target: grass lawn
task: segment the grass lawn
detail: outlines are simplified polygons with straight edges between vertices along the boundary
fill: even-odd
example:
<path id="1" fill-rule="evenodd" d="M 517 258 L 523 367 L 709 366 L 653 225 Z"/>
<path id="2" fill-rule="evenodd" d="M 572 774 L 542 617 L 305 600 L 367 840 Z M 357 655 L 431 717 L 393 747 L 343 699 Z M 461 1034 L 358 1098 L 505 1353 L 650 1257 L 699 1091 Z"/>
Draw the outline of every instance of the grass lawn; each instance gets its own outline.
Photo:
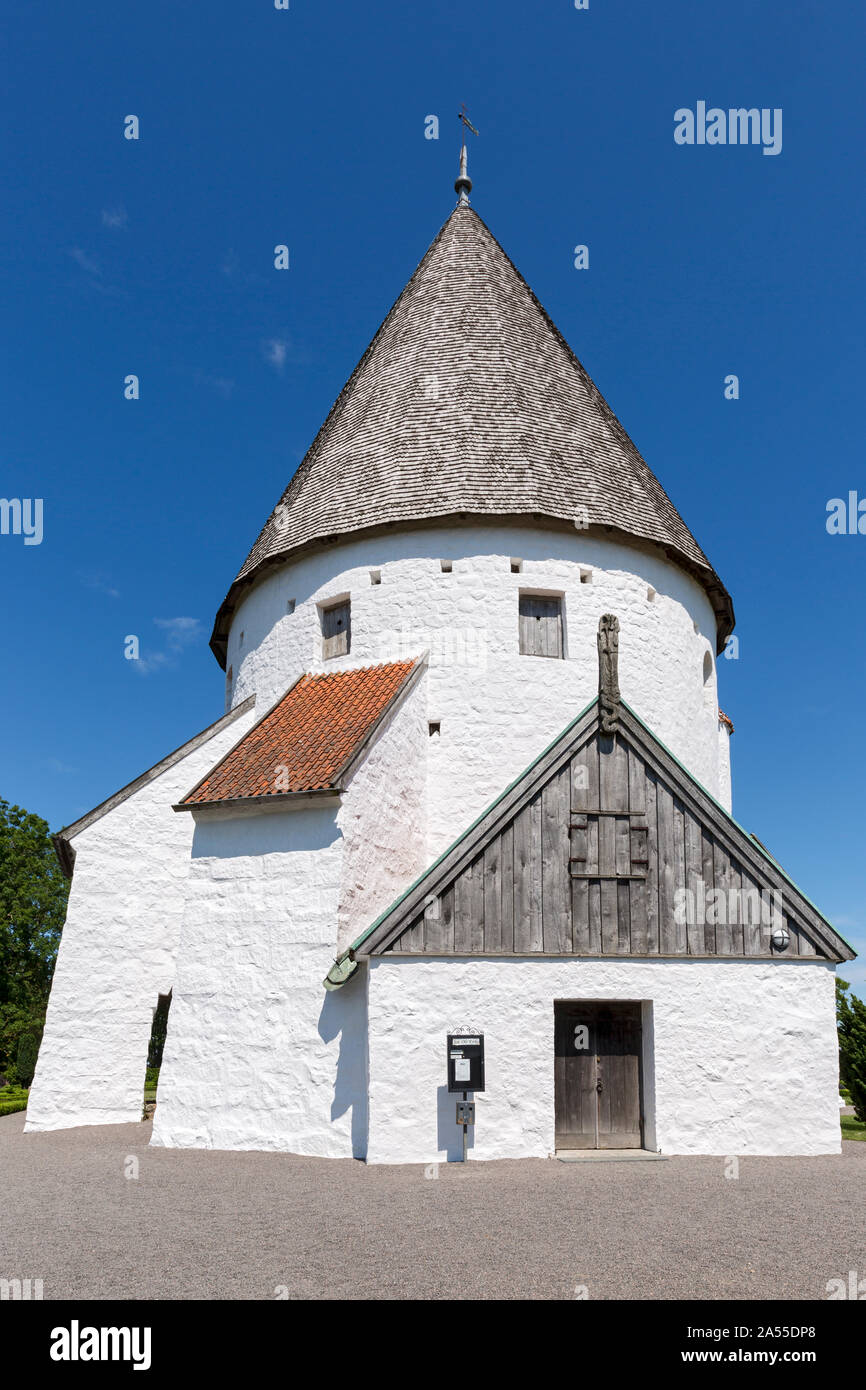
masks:
<path id="1" fill-rule="evenodd" d="M 866 1141 L 866 1125 L 858 1121 L 854 1115 L 843 1115 L 840 1117 L 843 1139 L 852 1140 Z"/>

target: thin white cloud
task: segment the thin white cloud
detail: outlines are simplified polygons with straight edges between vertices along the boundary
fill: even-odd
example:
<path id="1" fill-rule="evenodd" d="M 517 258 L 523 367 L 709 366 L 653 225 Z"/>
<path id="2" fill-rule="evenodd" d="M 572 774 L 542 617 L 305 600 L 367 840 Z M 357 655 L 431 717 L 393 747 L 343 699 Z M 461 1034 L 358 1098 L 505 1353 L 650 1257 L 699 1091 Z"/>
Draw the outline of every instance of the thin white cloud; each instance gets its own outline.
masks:
<path id="1" fill-rule="evenodd" d="M 51 757 L 42 760 L 42 764 L 50 770 L 59 774 L 77 773 L 78 769 L 70 765 L 64 763 L 58 759 Z"/>
<path id="2" fill-rule="evenodd" d="M 154 618 L 155 625 L 165 631 L 167 646 L 171 651 L 178 652 L 198 640 L 202 632 L 202 625 L 199 619 L 190 617 L 177 617 L 168 619 Z"/>
<path id="3" fill-rule="evenodd" d="M 154 623 L 165 635 L 165 649 L 142 652 L 136 660 L 130 660 L 129 664 L 141 675 L 150 675 L 162 670 L 175 667 L 185 649 L 199 641 L 204 633 L 200 619 L 188 617 L 177 617 L 173 618 L 154 618 Z"/>
<path id="4" fill-rule="evenodd" d="M 234 249 L 230 247 L 221 257 L 219 268 L 221 275 L 230 281 L 234 282 L 237 288 L 241 288 L 254 285 L 262 285 L 266 283 L 265 277 L 261 274 L 244 269 L 239 256 Z"/>
<path id="5" fill-rule="evenodd" d="M 262 351 L 265 361 L 277 371 L 281 372 L 287 360 L 288 344 L 284 339 L 272 338 L 262 342 Z"/>
<path id="6" fill-rule="evenodd" d="M 230 399 L 236 383 L 233 379 L 211 374 L 196 368 L 193 374 L 193 378 L 196 384 L 204 386 L 216 391 L 226 399 Z"/>
<path id="7" fill-rule="evenodd" d="M 158 652 L 147 655 L 141 655 L 135 660 L 129 663 L 138 675 L 143 676 L 150 675 L 168 665 L 169 659 L 165 653 Z"/>
<path id="8" fill-rule="evenodd" d="M 74 247 L 68 250 L 69 255 L 83 271 L 86 278 L 85 283 L 93 291 L 105 296 L 113 298 L 127 298 L 126 291 L 119 289 L 112 285 L 105 282 L 101 266 L 98 261 L 88 254 L 81 247 Z"/>
<path id="9" fill-rule="evenodd" d="M 97 278 L 101 276 L 102 272 L 100 266 L 94 259 L 90 257 L 80 248 L 74 247 L 69 250 L 69 255 L 87 275 Z"/>
<path id="10" fill-rule="evenodd" d="M 120 598 L 120 592 L 103 572 L 79 572 L 78 576 L 82 584 L 89 588 L 105 594 L 113 598 Z"/>
<path id="11" fill-rule="evenodd" d="M 120 206 L 113 208 L 103 208 L 101 214 L 101 219 L 104 226 L 113 229 L 118 229 L 127 225 L 128 217 L 126 210 Z"/>

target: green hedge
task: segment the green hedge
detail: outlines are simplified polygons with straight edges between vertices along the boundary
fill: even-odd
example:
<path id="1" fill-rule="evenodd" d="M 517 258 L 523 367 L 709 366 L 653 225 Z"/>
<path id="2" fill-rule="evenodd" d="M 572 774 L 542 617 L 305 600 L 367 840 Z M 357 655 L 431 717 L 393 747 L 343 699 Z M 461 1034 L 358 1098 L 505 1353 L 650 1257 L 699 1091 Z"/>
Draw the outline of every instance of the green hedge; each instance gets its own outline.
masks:
<path id="1" fill-rule="evenodd" d="M 0 1102 L 0 1117 L 27 1110 L 27 1100 L 18 1100 L 20 1101 Z"/>
<path id="2" fill-rule="evenodd" d="M 17 1086 L 7 1086 L 0 1088 L 0 1116 L 14 1113 L 26 1110 L 29 1093 L 27 1089 Z"/>

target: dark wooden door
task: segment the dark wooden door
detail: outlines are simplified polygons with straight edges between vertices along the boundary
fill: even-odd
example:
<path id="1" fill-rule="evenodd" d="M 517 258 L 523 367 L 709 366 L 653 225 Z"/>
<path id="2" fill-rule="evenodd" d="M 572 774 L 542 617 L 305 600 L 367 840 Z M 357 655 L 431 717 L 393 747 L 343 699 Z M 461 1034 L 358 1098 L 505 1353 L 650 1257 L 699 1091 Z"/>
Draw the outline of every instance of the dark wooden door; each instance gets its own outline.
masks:
<path id="1" fill-rule="evenodd" d="M 628 1002 L 562 1001 L 555 1003 L 555 1099 L 556 1149 L 583 1148 L 607 1149 L 642 1147 L 640 1062 L 641 1048 L 640 1004 Z"/>

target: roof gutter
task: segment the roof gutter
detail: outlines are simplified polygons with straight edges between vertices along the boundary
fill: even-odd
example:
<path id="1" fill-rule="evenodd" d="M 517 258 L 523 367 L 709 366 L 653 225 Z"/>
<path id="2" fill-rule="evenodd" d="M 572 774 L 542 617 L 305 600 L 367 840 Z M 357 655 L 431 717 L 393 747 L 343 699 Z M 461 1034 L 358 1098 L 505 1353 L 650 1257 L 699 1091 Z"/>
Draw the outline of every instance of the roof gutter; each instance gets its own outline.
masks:
<path id="1" fill-rule="evenodd" d="M 358 963 L 355 959 L 353 949 L 349 949 L 336 958 L 335 962 L 324 978 L 323 983 L 325 990 L 332 992 L 342 988 L 356 972 L 358 968 Z"/>
<path id="2" fill-rule="evenodd" d="M 346 788 L 341 784 L 324 788 L 301 791 L 278 792 L 244 797 L 224 798 L 206 801 L 191 802 L 187 801 L 172 805 L 171 809 L 176 812 L 203 812 L 220 810 L 249 809 L 258 811 L 277 810 L 284 809 L 288 806 L 304 806 L 324 804 L 340 797 Z"/>
<path id="3" fill-rule="evenodd" d="M 228 634 L 235 612 L 246 593 L 268 575 L 274 567 L 293 563 L 302 556 L 396 531 L 420 531 L 463 524 L 521 526 L 539 524 L 557 530 L 574 531 L 574 520 L 535 509 L 522 512 L 477 512 L 470 509 L 430 514 L 413 518 L 392 518 L 341 532 L 310 537 L 275 553 L 265 555 L 246 573 L 233 582 L 216 616 L 209 645 L 222 669 L 226 670 Z M 703 565 L 672 542 L 630 531 L 613 523 L 598 521 L 581 528 L 581 535 L 606 535 L 622 544 L 660 550 L 671 563 L 691 576 L 707 593 L 716 618 L 716 655 L 721 654 L 735 623 L 733 603 L 722 581 L 708 561 Z"/>

